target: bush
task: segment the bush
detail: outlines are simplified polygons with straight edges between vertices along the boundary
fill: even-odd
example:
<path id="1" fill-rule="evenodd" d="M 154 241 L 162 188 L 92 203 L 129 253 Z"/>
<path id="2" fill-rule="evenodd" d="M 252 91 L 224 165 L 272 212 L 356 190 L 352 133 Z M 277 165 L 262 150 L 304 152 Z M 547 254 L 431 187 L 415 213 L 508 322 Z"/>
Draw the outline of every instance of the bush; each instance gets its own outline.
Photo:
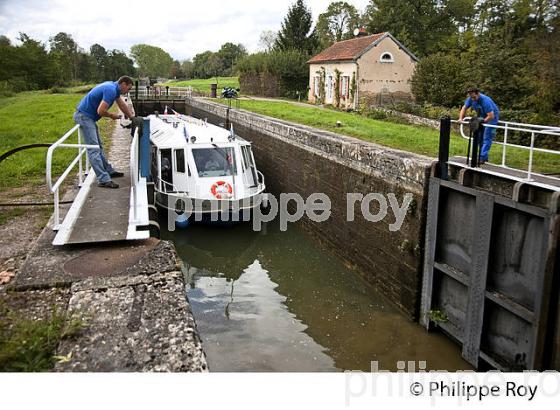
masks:
<path id="1" fill-rule="evenodd" d="M 54 94 L 65 94 L 69 91 L 67 89 L 59 86 L 54 86 L 49 89 L 49 93 Z"/>
<path id="2" fill-rule="evenodd" d="M 421 116 L 423 115 L 423 107 L 417 104 L 416 104 L 409 102 L 397 102 L 392 105 L 393 110 L 414 115 Z"/>
<path id="3" fill-rule="evenodd" d="M 439 53 L 423 58 L 417 65 L 411 81 L 412 85 L 412 92 L 418 102 L 445 106 L 450 107 L 456 106 L 464 101 L 465 91 L 469 84 L 467 75 L 469 71 L 464 69 L 470 65 L 457 56 Z"/>
<path id="4" fill-rule="evenodd" d="M 385 120 L 389 117 L 386 111 L 378 109 L 368 109 L 363 112 L 363 115 L 368 118 L 372 119 L 381 120 Z"/>
<path id="5" fill-rule="evenodd" d="M 457 118 L 460 108 L 450 108 L 429 104 L 424 105 L 420 105 L 412 103 L 406 103 L 396 103 L 391 106 L 392 110 L 414 115 L 430 119 L 438 120 L 443 117 L 448 116 L 452 118 Z"/>
<path id="6" fill-rule="evenodd" d="M 245 93 L 269 96 L 281 96 L 293 98 L 297 98 L 297 95 L 306 95 L 308 86 L 309 74 L 307 63 L 308 58 L 307 54 L 298 50 L 287 50 L 253 54 L 242 59 L 237 65 L 240 75 L 240 86 Z M 274 84 L 267 84 L 270 80 Z"/>
<path id="7" fill-rule="evenodd" d="M 0 84 L 0 97 L 10 97 L 14 95 L 15 95 L 15 93 L 13 89 L 8 83 L 7 81 L 1 81 Z"/>
<path id="8" fill-rule="evenodd" d="M 392 113 L 382 109 L 376 108 L 370 108 L 362 111 L 362 115 L 368 118 L 378 120 L 401 124 L 410 124 L 408 119 L 400 115 Z"/>

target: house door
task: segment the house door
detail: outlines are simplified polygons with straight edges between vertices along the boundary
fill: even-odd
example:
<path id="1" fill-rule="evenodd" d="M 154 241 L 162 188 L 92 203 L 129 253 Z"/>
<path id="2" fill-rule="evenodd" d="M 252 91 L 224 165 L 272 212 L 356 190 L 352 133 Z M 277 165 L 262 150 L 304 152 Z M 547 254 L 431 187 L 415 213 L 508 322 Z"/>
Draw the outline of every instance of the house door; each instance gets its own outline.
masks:
<path id="1" fill-rule="evenodd" d="M 332 103 L 333 95 L 333 77 L 334 76 L 330 75 L 328 76 L 327 77 L 327 82 L 326 86 L 327 90 L 326 95 L 326 102 Z"/>

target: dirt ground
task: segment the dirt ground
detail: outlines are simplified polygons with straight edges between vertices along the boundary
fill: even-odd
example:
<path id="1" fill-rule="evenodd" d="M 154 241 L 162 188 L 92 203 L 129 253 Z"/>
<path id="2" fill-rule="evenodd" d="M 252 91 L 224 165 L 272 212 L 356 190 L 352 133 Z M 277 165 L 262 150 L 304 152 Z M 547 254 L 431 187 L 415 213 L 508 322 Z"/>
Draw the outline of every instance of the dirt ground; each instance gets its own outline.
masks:
<path id="1" fill-rule="evenodd" d="M 0 291 L 15 276 L 22 264 L 28 252 L 48 221 L 52 212 L 52 206 L 40 206 L 10 207 L 0 206 Z M 39 187 L 24 187 L 14 188 L 0 193 L 0 204 L 11 203 L 35 202 L 40 203 L 53 201 L 45 186 Z"/>

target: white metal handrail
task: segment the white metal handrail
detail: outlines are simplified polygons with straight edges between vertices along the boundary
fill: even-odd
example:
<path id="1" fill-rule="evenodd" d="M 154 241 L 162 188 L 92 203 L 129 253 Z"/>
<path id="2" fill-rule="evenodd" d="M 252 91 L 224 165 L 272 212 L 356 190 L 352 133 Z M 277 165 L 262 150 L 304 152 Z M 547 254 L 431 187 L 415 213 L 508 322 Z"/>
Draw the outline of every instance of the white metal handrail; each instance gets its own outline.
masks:
<path id="1" fill-rule="evenodd" d="M 193 90 L 192 86 L 182 87 L 169 87 L 168 91 L 165 86 L 150 86 L 149 90 L 145 87 L 139 87 L 138 92 L 138 98 L 144 98 L 148 96 L 156 98 L 166 97 L 170 97 L 187 98 L 192 96 L 192 92 Z M 129 93 L 132 98 L 136 98 L 136 90 L 132 89 Z"/>
<path id="2" fill-rule="evenodd" d="M 493 143 L 498 145 L 502 145 L 502 160 L 501 167 L 508 168 L 506 164 L 506 153 L 507 147 L 512 147 L 529 150 L 529 159 L 526 181 L 532 181 L 533 171 L 533 160 L 534 152 L 540 152 L 559 155 L 560 151 L 549 149 L 535 147 L 535 137 L 543 135 L 560 136 L 560 127 L 521 123 L 504 121 L 499 121 L 497 125 L 491 124 L 482 124 L 485 127 L 504 130 L 504 137 L 503 142 L 495 141 Z M 531 139 L 530 146 L 508 143 L 508 131 L 515 131 L 529 133 L 531 134 Z M 459 123 L 461 136 L 466 139 L 469 139 L 469 136 L 465 134 L 464 125 L 469 123 L 470 117 L 465 117 L 463 121 L 453 120 L 451 122 Z"/>
<path id="3" fill-rule="evenodd" d="M 58 230 L 60 226 L 59 192 L 61 185 L 77 163 L 79 167 L 78 175 L 80 187 L 83 183 L 84 169 L 83 167 L 82 158 L 87 149 L 100 149 L 99 145 L 81 144 L 81 136 L 80 125 L 76 125 L 71 129 L 58 140 L 50 146 L 47 152 L 46 165 L 46 181 L 48 189 L 54 196 L 54 230 Z M 53 184 L 52 171 L 52 159 L 54 152 L 58 148 L 78 148 L 78 154 L 58 179 Z M 64 141 L 74 134 L 78 130 L 78 144 L 65 144 Z M 89 171 L 89 161 L 86 154 L 85 174 Z"/>
<path id="4" fill-rule="evenodd" d="M 132 140 L 131 144 L 130 155 L 130 174 L 132 191 L 133 211 L 133 221 L 136 222 L 138 221 L 137 209 L 138 199 L 138 184 L 140 180 L 139 169 L 139 146 L 138 127 L 136 127 Z"/>

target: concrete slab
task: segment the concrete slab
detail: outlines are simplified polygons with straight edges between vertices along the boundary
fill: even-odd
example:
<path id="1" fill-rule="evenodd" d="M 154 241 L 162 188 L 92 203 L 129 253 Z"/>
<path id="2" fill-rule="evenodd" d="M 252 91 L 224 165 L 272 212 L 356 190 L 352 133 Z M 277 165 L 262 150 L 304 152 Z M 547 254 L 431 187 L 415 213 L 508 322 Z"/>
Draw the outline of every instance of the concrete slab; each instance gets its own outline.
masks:
<path id="1" fill-rule="evenodd" d="M 110 241 L 126 240 L 128 228 L 128 218 L 130 198 L 130 175 L 126 172 L 124 177 L 115 180 L 119 185 L 119 189 L 109 189 L 99 187 L 96 183 L 92 185 L 83 206 L 80 214 L 77 218 L 67 243 L 69 244 L 90 243 L 96 243 Z"/>
<path id="2" fill-rule="evenodd" d="M 46 289 L 23 292 L 0 292 L 0 314 L 2 314 L 2 309 L 7 308 L 13 312 L 17 312 L 17 320 L 24 318 L 28 320 L 48 320 L 52 315 L 55 310 L 60 313 L 65 312 L 71 295 L 69 289 Z"/>
<path id="3" fill-rule="evenodd" d="M 476 169 L 482 172 L 500 174 L 505 177 L 508 177 L 517 181 L 522 180 L 527 178 L 528 172 L 511 168 L 503 167 L 489 163 L 487 163 Z M 533 182 L 553 187 L 560 188 L 560 180 L 557 176 L 553 177 L 554 176 L 537 175 L 533 174 L 532 176 Z M 466 164 L 466 157 L 456 156 L 449 159 L 449 162 L 456 166 L 468 167 Z"/>
<path id="4" fill-rule="evenodd" d="M 81 317 L 87 324 L 76 340 L 64 340 L 59 346 L 57 354 L 68 357 L 68 361 L 57 363 L 55 371 L 76 371 L 80 372 L 93 371 L 151 371 L 202 372 L 208 370 L 205 357 L 190 308 L 186 298 L 183 275 L 179 270 L 161 274 L 89 279 L 72 285 L 72 296 L 69 303 L 69 313 Z"/>
<path id="5" fill-rule="evenodd" d="M 11 284 L 11 288 L 18 290 L 69 286 L 75 282 L 91 276 L 100 277 L 131 275 L 142 273 L 148 275 L 156 273 L 172 271 L 178 269 L 179 262 L 172 244 L 168 242 L 155 239 L 150 239 L 142 241 L 112 243 L 111 245 L 54 247 L 51 243 L 55 233 L 47 227 L 43 232 L 30 252 L 20 271 Z"/>

